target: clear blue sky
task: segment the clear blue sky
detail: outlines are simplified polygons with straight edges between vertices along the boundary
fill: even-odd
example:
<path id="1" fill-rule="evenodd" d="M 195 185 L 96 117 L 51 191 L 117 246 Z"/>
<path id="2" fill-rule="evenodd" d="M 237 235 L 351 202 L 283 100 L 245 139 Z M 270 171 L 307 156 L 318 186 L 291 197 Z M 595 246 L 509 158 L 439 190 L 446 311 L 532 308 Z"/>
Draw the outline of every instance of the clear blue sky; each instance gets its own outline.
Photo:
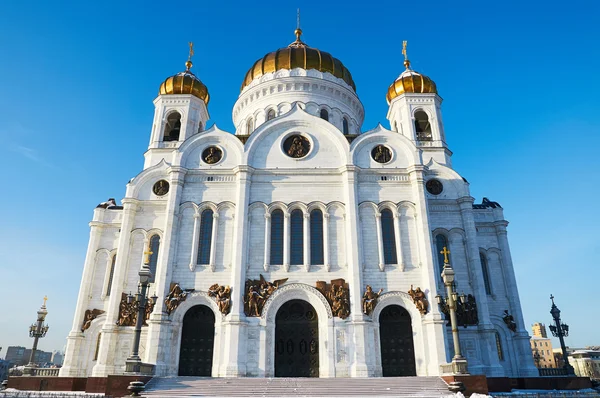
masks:
<path id="1" fill-rule="evenodd" d="M 367 114 L 362 131 L 387 123 L 385 94 L 388 86 L 402 70 L 401 41 L 407 39 L 413 68 L 434 78 L 442 98 L 446 134 L 456 170 L 468 179 L 477 202 L 484 196 L 501 203 L 510 222 L 509 236 L 527 327 L 536 321 L 551 322 L 549 294 L 553 293 L 572 332 L 566 343 L 572 346 L 600 345 L 597 289 L 600 278 L 597 202 L 600 191 L 598 151 L 600 147 L 599 6 L 595 1 L 393 2 L 281 2 L 269 3 L 217 1 L 157 2 L 89 2 L 5 1 L 0 4 L 0 164 L 5 180 L 0 209 L 0 347 L 11 345 L 32 345 L 26 331 L 46 293 L 51 330 L 39 346 L 45 350 L 62 349 L 71 326 L 87 243 L 93 207 L 110 197 L 123 198 L 126 182 L 140 171 L 152 124 L 153 104 L 159 85 L 166 77 L 183 70 L 189 41 L 195 41 L 194 71 L 209 88 L 211 121 L 232 132 L 231 111 L 246 71 L 258 57 L 293 42 L 297 6 L 302 6 L 303 39 L 309 44 L 336 55 L 351 70 Z"/>

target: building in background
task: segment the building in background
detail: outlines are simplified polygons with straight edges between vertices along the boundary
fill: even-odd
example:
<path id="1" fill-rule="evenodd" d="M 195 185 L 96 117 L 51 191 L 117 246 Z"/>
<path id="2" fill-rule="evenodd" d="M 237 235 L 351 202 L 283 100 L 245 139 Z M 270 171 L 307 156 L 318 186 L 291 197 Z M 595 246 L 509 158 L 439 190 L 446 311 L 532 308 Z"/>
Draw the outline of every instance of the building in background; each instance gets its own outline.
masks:
<path id="1" fill-rule="evenodd" d="M 51 363 L 54 365 L 58 366 L 62 366 L 64 359 L 64 353 L 59 351 L 54 351 L 52 352 Z"/>
<path id="2" fill-rule="evenodd" d="M 533 335 L 530 340 L 531 348 L 535 366 L 538 368 L 557 368 L 557 366 L 552 345 L 551 339 L 547 337 L 546 325 L 539 323 L 534 323 L 532 327 Z"/>
<path id="3" fill-rule="evenodd" d="M 585 349 L 578 349 L 570 353 L 569 354 L 569 361 L 573 367 L 577 376 L 586 377 L 596 380 L 600 380 L 600 347 L 588 347 Z"/>
<path id="4" fill-rule="evenodd" d="M 9 346 L 6 353 L 5 360 L 10 363 L 10 366 L 19 366 L 28 364 L 31 353 L 31 349 L 26 348 L 21 346 Z M 39 350 L 36 351 L 34 358 L 34 363 L 41 365 L 47 364 L 51 362 L 52 353 Z"/>
<path id="5" fill-rule="evenodd" d="M 0 359 L 0 383 L 8 378 L 8 371 L 10 364 L 8 361 Z"/>

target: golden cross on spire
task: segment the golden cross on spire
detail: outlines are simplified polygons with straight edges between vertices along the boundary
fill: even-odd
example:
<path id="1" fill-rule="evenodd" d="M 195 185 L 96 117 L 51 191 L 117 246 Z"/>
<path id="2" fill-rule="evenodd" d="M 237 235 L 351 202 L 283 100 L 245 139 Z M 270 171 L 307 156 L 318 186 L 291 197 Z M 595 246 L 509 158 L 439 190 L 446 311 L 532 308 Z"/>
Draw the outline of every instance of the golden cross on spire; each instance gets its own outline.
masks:
<path id="1" fill-rule="evenodd" d="M 295 43 L 302 43 L 300 37 L 302 33 L 302 29 L 300 27 L 300 8 L 298 8 L 297 11 L 297 26 L 295 31 L 296 39 Z"/>
<path id="2" fill-rule="evenodd" d="M 47 295 L 45 295 L 43 300 L 44 300 L 43 306 L 45 307 L 46 303 L 46 302 L 48 299 Z"/>
<path id="3" fill-rule="evenodd" d="M 402 54 L 404 55 L 404 65 L 408 70 L 410 67 L 410 62 L 407 55 L 407 42 L 405 39 L 403 42 Z"/>
<path id="4" fill-rule="evenodd" d="M 450 252 L 447 248 L 445 245 L 442 251 L 439 252 L 444 255 L 444 264 L 449 264 L 449 259 L 448 254 L 449 256 Z"/>
<path id="5" fill-rule="evenodd" d="M 193 54 L 194 56 L 193 42 L 189 42 L 188 44 L 189 46 L 189 54 L 188 59 L 185 65 L 186 65 L 187 70 L 189 71 L 192 66 L 193 65 L 191 59 L 192 61 Z"/>
<path id="6" fill-rule="evenodd" d="M 144 264 L 147 265 L 150 263 L 150 256 L 155 253 L 153 253 L 149 247 L 148 250 L 144 252 L 145 257 L 144 260 Z"/>

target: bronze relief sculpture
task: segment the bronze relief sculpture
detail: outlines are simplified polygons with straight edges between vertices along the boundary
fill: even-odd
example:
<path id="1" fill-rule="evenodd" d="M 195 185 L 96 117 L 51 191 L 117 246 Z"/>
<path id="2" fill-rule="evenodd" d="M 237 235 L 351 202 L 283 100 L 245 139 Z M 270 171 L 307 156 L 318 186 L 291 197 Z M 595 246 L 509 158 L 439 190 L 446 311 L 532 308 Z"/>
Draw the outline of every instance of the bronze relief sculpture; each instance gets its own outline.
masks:
<path id="1" fill-rule="evenodd" d="M 231 303 L 231 288 L 228 286 L 221 286 L 217 284 L 213 284 L 208 290 L 208 294 L 216 300 L 219 310 L 223 315 L 227 315 L 230 311 Z"/>
<path id="2" fill-rule="evenodd" d="M 514 322 L 514 318 L 511 314 L 510 315 L 508 310 L 504 310 L 504 313 L 503 320 L 507 326 L 509 330 L 513 331 L 512 332 L 516 333 L 517 329 L 517 325 L 515 321 Z"/>
<path id="3" fill-rule="evenodd" d="M 165 305 L 167 314 L 171 314 L 182 302 L 186 300 L 188 294 L 194 291 L 194 289 L 187 289 L 183 290 L 178 283 L 171 283 L 169 293 L 165 299 Z"/>
<path id="4" fill-rule="evenodd" d="M 349 292 L 349 287 L 343 278 L 331 280 L 329 285 L 326 281 L 316 281 L 316 288 L 325 296 L 331 307 L 333 316 L 345 319 L 350 315 Z"/>
<path id="5" fill-rule="evenodd" d="M 246 293 L 244 299 L 244 310 L 247 316 L 257 317 L 261 316 L 264 305 L 270 296 L 283 284 L 288 280 L 288 278 L 277 280 L 273 282 L 266 281 L 261 273 L 259 280 L 246 280 Z"/>
<path id="6" fill-rule="evenodd" d="M 154 194 L 158 196 L 162 196 L 168 193 L 169 189 L 169 184 L 167 181 L 163 179 L 164 180 L 160 180 L 155 183 L 152 189 Z"/>
<path id="7" fill-rule="evenodd" d="M 417 308 L 421 314 L 421 315 L 425 315 L 427 313 L 429 304 L 425 294 L 419 287 L 413 290 L 413 285 L 411 285 L 411 289 L 408 292 L 414 303 Z"/>
<path id="8" fill-rule="evenodd" d="M 138 312 L 138 303 L 137 298 L 130 301 L 126 293 L 122 293 L 122 297 L 119 308 L 119 312 L 118 319 L 116 323 L 119 326 L 135 326 L 137 318 Z M 151 297 L 146 300 L 144 311 L 144 319 L 143 326 L 147 326 L 147 321 L 154 308 L 155 302 Z"/>
<path id="9" fill-rule="evenodd" d="M 371 315 L 374 309 L 377 304 L 377 301 L 383 290 L 384 289 L 380 289 L 376 294 L 372 289 L 370 285 L 367 284 L 365 294 L 364 292 L 362 301 L 363 307 L 363 313 L 367 315 Z"/>
<path id="10" fill-rule="evenodd" d="M 379 163 L 387 163 L 391 161 L 392 155 L 391 150 L 387 147 L 383 145 L 378 145 L 372 149 L 371 154 L 373 160 Z"/>
<path id="11" fill-rule="evenodd" d="M 296 159 L 301 158 L 307 155 L 310 150 L 310 144 L 309 140 L 305 137 L 298 134 L 294 134 L 289 137 L 285 140 L 283 144 L 283 148 L 286 154 L 291 157 Z"/>
<path id="12" fill-rule="evenodd" d="M 221 149 L 215 146 L 210 146 L 204 150 L 202 154 L 202 159 L 205 163 L 210 164 L 214 164 L 219 162 L 222 158 L 223 153 Z"/>
<path id="13" fill-rule="evenodd" d="M 84 320 L 81 328 L 81 332 L 83 332 L 88 329 L 91 325 L 92 321 L 105 312 L 105 311 L 97 309 L 92 309 L 94 310 L 86 310 L 84 317 Z"/>

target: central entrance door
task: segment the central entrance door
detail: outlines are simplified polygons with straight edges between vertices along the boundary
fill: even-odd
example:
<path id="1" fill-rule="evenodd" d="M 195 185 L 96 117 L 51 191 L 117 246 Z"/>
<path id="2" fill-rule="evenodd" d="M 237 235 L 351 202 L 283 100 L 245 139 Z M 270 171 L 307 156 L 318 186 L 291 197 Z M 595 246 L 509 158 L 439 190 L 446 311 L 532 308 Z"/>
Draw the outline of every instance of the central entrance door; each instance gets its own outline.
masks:
<path id="1" fill-rule="evenodd" d="M 389 305 L 383 309 L 379 317 L 382 370 L 384 377 L 411 376 L 416 376 L 416 372 L 411 318 L 407 310 L 400 306 L 396 305 Z"/>
<path id="2" fill-rule="evenodd" d="M 184 316 L 183 322 L 179 364 L 179 376 L 211 376 L 212 370 L 214 337 L 215 331 L 215 317 L 213 312 L 209 307 L 202 305 L 198 305 L 189 309 Z"/>
<path id="3" fill-rule="evenodd" d="M 291 300 L 282 305 L 276 316 L 275 339 L 275 377 L 319 377 L 319 360 L 318 319 L 316 311 L 308 302 L 301 300 Z"/>

